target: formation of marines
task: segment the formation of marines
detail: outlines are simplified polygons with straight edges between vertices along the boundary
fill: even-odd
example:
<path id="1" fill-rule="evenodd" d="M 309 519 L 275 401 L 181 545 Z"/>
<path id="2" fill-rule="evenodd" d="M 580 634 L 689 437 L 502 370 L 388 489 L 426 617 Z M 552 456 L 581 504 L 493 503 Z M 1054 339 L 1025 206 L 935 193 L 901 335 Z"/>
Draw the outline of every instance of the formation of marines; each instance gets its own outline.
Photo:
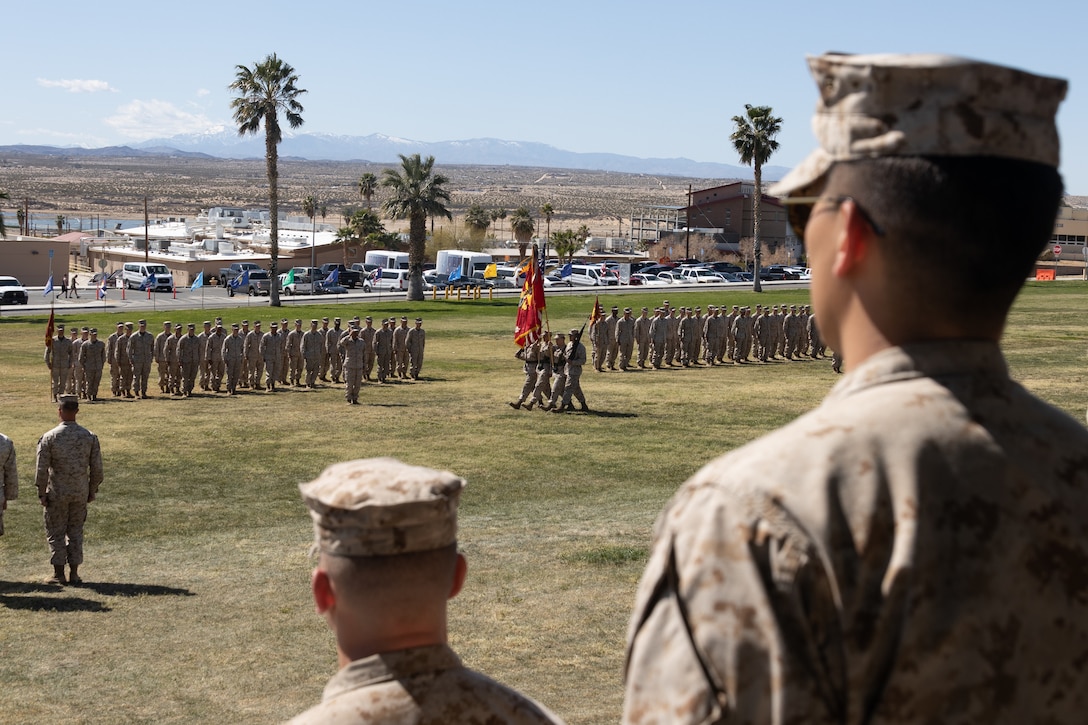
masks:
<path id="1" fill-rule="evenodd" d="M 156 336 L 147 331 L 147 321 L 117 323 L 116 331 L 102 342 L 96 328 L 73 328 L 68 338 L 63 324 L 57 325 L 57 335 L 47 343 L 44 359 L 51 372 L 51 391 L 54 401 L 66 393 L 90 401 L 98 400 L 100 382 L 107 363 L 113 397 L 147 399 L 152 363 L 156 364 L 160 394 L 189 398 L 195 390 L 236 395 L 240 389 L 276 391 L 278 386 L 317 388 L 317 381 L 345 384 L 348 403 L 358 402 L 358 385 L 375 379 L 382 384 L 394 378 L 418 380 L 423 362 L 426 334 L 420 317 L 410 329 L 407 317 L 383 319 L 379 330 L 368 315 L 364 324 L 356 315 L 345 330 L 340 317 L 311 320 L 306 332 L 301 319 L 274 321 L 266 333 L 260 320 L 232 323 L 228 332 L 221 317 L 203 323 L 203 330 L 197 335 L 195 323 L 163 322 L 163 330 Z"/>
<path id="2" fill-rule="evenodd" d="M 626 371 L 632 367 L 660 369 L 667 366 L 721 365 L 726 364 L 740 365 L 756 361 L 814 359 L 826 357 L 827 347 L 822 340 L 809 305 L 757 305 L 755 309 L 733 305 L 730 311 L 724 306 L 708 305 L 706 315 L 700 307 L 672 307 L 667 299 L 649 316 L 649 308 L 643 307 L 639 317 L 634 317 L 631 308 L 625 308 L 621 317 L 618 307 L 611 307 L 611 315 L 599 317 L 591 323 L 592 363 L 595 371 L 614 370 Z M 841 372 L 841 360 L 836 356 L 833 361 L 834 372 Z"/>

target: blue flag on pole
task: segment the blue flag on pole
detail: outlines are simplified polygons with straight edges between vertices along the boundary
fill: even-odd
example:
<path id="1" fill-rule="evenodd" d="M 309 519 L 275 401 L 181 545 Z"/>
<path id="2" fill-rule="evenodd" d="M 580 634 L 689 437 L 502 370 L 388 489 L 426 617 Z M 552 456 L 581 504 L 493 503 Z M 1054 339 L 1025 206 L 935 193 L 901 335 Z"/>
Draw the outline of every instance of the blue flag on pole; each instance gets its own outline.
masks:
<path id="1" fill-rule="evenodd" d="M 333 269 L 326 279 L 321 283 L 325 286 L 329 286 L 334 285 L 339 283 L 339 269 Z"/>
<path id="2" fill-rule="evenodd" d="M 560 279 L 571 277 L 573 272 L 573 268 L 571 263 L 566 263 L 561 269 L 559 275 Z"/>
<path id="3" fill-rule="evenodd" d="M 141 291 L 146 290 L 152 289 L 155 285 L 155 274 L 149 274 L 142 282 L 139 288 Z"/>
<path id="4" fill-rule="evenodd" d="M 232 280 L 229 283 L 232 289 L 236 290 L 242 287 L 248 286 L 249 282 L 249 271 L 247 268 L 242 274 L 238 275 Z"/>
<path id="5" fill-rule="evenodd" d="M 460 279 L 462 276 L 462 271 L 460 265 L 459 265 L 453 269 L 448 276 L 447 281 L 451 282 Z"/>
<path id="6" fill-rule="evenodd" d="M 53 284 L 53 277 L 51 274 L 48 279 L 44 289 L 43 296 L 48 296 L 52 293 L 54 289 Z"/>
<path id="7" fill-rule="evenodd" d="M 191 291 L 199 288 L 204 285 L 203 269 L 194 279 L 191 287 Z"/>

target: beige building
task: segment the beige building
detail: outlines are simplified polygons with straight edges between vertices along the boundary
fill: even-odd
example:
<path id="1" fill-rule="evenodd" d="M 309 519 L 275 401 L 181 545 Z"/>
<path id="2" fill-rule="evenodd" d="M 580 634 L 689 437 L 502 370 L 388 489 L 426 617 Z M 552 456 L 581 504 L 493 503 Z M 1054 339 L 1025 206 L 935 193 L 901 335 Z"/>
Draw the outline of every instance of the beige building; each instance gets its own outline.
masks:
<path id="1" fill-rule="evenodd" d="M 1065 260 L 1085 261 L 1086 238 L 1088 240 L 1088 209 L 1062 206 L 1059 210 L 1052 237 L 1052 250 L 1054 245 L 1058 245 L 1062 247 L 1061 258 Z"/>
<path id="2" fill-rule="evenodd" d="M 17 277 L 24 286 L 41 287 L 45 285 L 52 269 L 56 287 L 60 288 L 60 275 L 69 271 L 69 243 L 63 240 L 21 236 L 10 236 L 5 239 L 0 239 L 0 275 Z"/>

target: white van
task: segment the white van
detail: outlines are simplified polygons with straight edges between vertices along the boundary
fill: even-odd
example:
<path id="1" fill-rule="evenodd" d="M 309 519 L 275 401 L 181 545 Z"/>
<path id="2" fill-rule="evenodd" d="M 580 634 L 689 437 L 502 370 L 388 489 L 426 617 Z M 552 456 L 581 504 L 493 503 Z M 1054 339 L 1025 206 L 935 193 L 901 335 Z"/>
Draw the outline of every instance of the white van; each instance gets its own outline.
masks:
<path id="1" fill-rule="evenodd" d="M 376 279 L 377 271 L 371 273 L 371 281 L 373 290 L 378 291 L 407 291 L 409 284 L 409 270 L 405 269 L 380 269 L 381 279 Z"/>
<path id="2" fill-rule="evenodd" d="M 618 285 L 619 281 L 618 277 L 609 273 L 602 272 L 601 267 L 596 265 L 572 265 L 572 273 L 570 277 L 571 284 L 575 286 L 601 286 Z"/>
<path id="3" fill-rule="evenodd" d="M 174 286 L 172 275 L 164 264 L 142 263 L 124 263 L 122 277 L 124 286 L 129 289 L 139 289 L 150 276 L 154 276 L 152 288 L 157 291 L 171 291 Z"/>

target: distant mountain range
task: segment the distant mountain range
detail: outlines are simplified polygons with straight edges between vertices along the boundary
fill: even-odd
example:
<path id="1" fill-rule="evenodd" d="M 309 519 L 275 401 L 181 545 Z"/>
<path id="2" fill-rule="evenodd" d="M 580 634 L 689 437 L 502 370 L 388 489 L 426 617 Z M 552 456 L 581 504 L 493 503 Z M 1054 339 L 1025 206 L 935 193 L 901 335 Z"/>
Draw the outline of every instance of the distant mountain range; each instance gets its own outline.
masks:
<path id="1" fill-rule="evenodd" d="M 753 177 L 751 167 L 690 160 L 685 158 L 643 158 L 606 153 L 583 153 L 566 151 L 546 144 L 485 138 L 456 141 L 423 142 L 382 135 L 352 136 L 317 133 L 285 135 L 280 147 L 280 157 L 317 161 L 367 161 L 377 163 L 397 163 L 399 154 L 433 155 L 439 164 L 458 165 L 515 166 L 545 168 L 590 170 L 713 179 L 744 179 Z M 0 146 L 0 152 L 74 156 L 190 156 L 237 159 L 264 158 L 263 134 L 240 137 L 233 131 L 225 130 L 217 133 L 181 135 L 151 140 L 131 146 L 117 146 L 94 149 L 26 145 Z M 763 170 L 763 180 L 773 181 L 783 177 L 789 168 L 767 165 Z"/>

